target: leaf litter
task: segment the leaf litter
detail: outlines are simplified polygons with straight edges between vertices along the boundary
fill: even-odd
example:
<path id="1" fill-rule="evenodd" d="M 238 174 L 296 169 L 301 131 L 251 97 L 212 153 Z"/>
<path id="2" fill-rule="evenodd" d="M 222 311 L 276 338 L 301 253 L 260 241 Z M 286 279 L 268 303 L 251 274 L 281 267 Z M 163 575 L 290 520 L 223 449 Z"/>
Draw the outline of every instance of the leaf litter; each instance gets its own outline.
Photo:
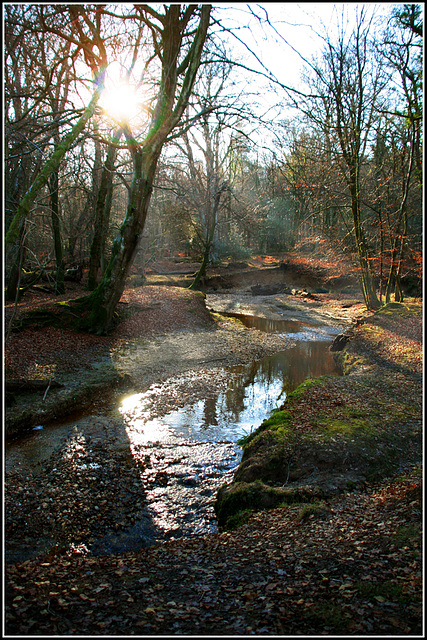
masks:
<path id="1" fill-rule="evenodd" d="M 11 635 L 291 635 L 297 634 L 422 635 L 422 470 L 418 465 L 399 476 L 373 484 L 365 483 L 364 490 L 326 499 L 321 509 L 305 514 L 300 504 L 252 514 L 245 524 L 234 530 L 197 538 L 172 541 L 140 551 L 94 557 L 88 554 L 75 535 L 75 545 L 53 547 L 24 562 L 6 564 L 5 572 L 5 631 Z M 371 352 L 377 357 L 380 341 L 393 365 L 392 373 L 400 379 L 402 396 L 411 392 L 407 372 L 420 375 L 422 369 L 421 320 L 412 316 L 408 318 L 394 318 L 381 335 L 369 334 Z M 76 493 L 69 505 L 77 530 L 85 527 L 85 513 Z M 26 516 L 37 527 L 37 505 L 54 497 L 41 492 L 29 497 L 32 507 Z M 9 479 L 13 487 L 23 495 L 30 491 L 20 479 L 15 486 L 13 473 Z M 117 458 L 118 472 L 126 469 L 126 460 Z M 115 498 L 107 496 L 103 509 L 110 509 Z"/>

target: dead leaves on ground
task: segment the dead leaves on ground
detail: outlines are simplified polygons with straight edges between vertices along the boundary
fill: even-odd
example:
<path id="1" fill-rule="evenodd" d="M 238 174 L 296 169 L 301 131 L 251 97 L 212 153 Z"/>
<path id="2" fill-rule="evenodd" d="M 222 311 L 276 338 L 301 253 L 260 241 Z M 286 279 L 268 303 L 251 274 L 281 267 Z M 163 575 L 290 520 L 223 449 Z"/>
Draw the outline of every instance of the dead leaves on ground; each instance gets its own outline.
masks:
<path id="1" fill-rule="evenodd" d="M 88 557 L 78 553 L 53 555 L 47 560 L 33 560 L 7 567 L 6 629 L 9 634 L 43 634 L 240 635 L 346 634 L 413 635 L 421 632 L 422 565 L 421 560 L 421 477 L 415 473 L 390 484 L 385 483 L 364 493 L 354 493 L 329 501 L 321 516 L 314 513 L 306 519 L 299 519 L 300 505 L 255 514 L 247 524 L 234 531 L 196 539 L 171 542 L 149 550 L 112 556 Z"/>

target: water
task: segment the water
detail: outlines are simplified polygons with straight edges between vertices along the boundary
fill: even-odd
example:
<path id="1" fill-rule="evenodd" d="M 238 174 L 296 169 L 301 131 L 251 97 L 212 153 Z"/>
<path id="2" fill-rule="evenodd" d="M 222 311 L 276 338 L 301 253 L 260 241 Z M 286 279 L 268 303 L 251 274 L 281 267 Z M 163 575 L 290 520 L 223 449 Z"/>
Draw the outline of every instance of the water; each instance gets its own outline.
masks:
<path id="1" fill-rule="evenodd" d="M 130 442 L 140 444 L 155 441 L 165 443 L 170 443 L 185 440 L 196 442 L 212 442 L 227 441 L 234 442 L 254 429 L 278 406 L 286 400 L 286 394 L 293 390 L 304 380 L 326 374 L 339 374 L 329 348 L 330 335 L 328 340 L 299 340 L 294 347 L 246 365 L 231 367 L 228 371 L 229 380 L 226 389 L 208 397 L 170 412 L 161 417 L 150 418 L 149 404 L 150 392 L 132 395 L 124 400 L 121 409 Z M 297 335 L 303 335 L 301 331 Z"/>
<path id="2" fill-rule="evenodd" d="M 32 538 L 31 526 L 22 532 L 22 545 L 18 538 L 6 542 L 6 556 L 12 561 L 23 560 L 50 546 L 55 538 L 56 522 L 61 522 L 61 536 L 65 536 L 70 548 L 80 547 L 84 552 L 97 555 L 132 550 L 179 537 L 202 535 L 216 531 L 214 504 L 216 492 L 223 483 L 230 482 L 241 458 L 241 450 L 237 443 L 238 439 L 254 430 L 303 380 L 325 374 L 338 374 L 329 346 L 338 331 L 329 327 L 314 327 L 292 321 L 286 328 L 286 335 L 295 339 L 295 346 L 247 365 L 215 370 L 215 376 L 209 372 L 188 372 L 151 386 L 147 391 L 129 396 L 111 413 L 86 416 L 81 419 L 35 431 L 31 436 L 6 446 L 6 471 L 18 472 L 25 491 L 29 481 L 40 495 L 54 494 L 56 501 L 40 510 L 40 502 L 17 504 L 24 491 L 10 498 L 18 518 L 26 519 L 33 508 L 37 509 L 37 517 L 46 519 L 46 537 Z M 70 516 L 70 495 L 68 487 L 85 497 L 79 508 Z M 263 320 L 257 327 L 283 332 L 284 324 L 267 325 Z"/>

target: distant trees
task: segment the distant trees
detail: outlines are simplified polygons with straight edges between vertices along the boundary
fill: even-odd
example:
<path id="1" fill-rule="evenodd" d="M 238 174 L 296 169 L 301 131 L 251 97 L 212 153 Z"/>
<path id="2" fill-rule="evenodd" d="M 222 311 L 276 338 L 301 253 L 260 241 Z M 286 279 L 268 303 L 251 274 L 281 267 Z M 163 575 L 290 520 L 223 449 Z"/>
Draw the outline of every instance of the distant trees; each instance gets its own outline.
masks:
<path id="1" fill-rule="evenodd" d="M 393 75 L 400 79 L 400 87 L 389 111 L 384 113 L 385 129 L 381 167 L 384 174 L 384 165 L 389 167 L 389 175 L 393 175 L 392 184 L 387 188 L 395 191 L 391 212 L 387 210 L 386 223 L 390 261 L 389 272 L 386 288 L 386 302 L 390 300 L 393 287 L 396 300 L 403 300 L 403 293 L 401 283 L 405 254 L 408 250 L 408 243 L 411 231 L 418 235 L 421 228 L 421 218 L 423 174 L 422 167 L 422 82 L 422 34 L 421 8 L 417 5 L 405 5 L 393 8 L 392 17 L 384 35 L 382 53 Z"/>
<path id="2" fill-rule="evenodd" d="M 316 96 L 314 105 L 306 110 L 307 117 L 314 121 L 331 145 L 332 154 L 338 160 L 349 192 L 354 242 L 359 261 L 361 286 L 368 309 L 374 309 L 380 306 L 377 296 L 372 267 L 372 254 L 366 234 L 362 205 L 363 170 L 380 97 L 385 85 L 385 78 L 381 63 L 375 58 L 369 34 L 371 26 L 367 20 L 362 9 L 355 28 L 348 39 L 342 31 L 336 42 L 327 41 L 319 64 L 313 66 L 314 73 L 313 92 Z"/>
<path id="3" fill-rule="evenodd" d="M 404 258 L 411 250 L 416 259 L 419 248 L 421 225 L 420 174 L 422 69 L 420 63 L 420 32 L 419 15 L 412 5 L 394 8 L 383 37 L 376 24 L 376 33 L 362 8 L 353 31 L 347 34 L 343 24 L 336 39 L 328 34 L 320 57 L 309 64 L 307 75 L 311 91 L 305 100 L 300 99 L 301 122 L 287 136 L 282 134 L 276 158 L 276 192 L 278 183 L 294 204 L 294 228 L 305 234 L 340 242 L 342 247 L 350 247 L 357 256 L 362 290 L 368 308 L 375 309 L 381 304 L 377 294 L 378 284 L 385 289 L 385 299 L 389 301 L 393 287 L 396 301 L 404 298 L 400 282 L 404 269 Z M 288 199 L 287 209 L 292 210 Z"/>
<path id="4" fill-rule="evenodd" d="M 239 136 L 242 137 L 241 130 L 249 116 L 249 109 L 235 92 L 230 77 L 232 66 L 223 62 L 205 66 L 195 88 L 191 108 L 188 112 L 188 117 L 193 113 L 201 114 L 194 125 L 173 142 L 169 155 L 176 155 L 172 164 L 173 170 L 169 184 L 182 208 L 187 214 L 187 226 L 193 248 L 198 248 L 201 255 L 201 266 L 190 288 L 197 288 L 204 275 L 208 264 L 217 259 L 236 226 L 237 218 L 233 204 L 236 196 L 234 189 L 241 177 L 236 169 Z"/>

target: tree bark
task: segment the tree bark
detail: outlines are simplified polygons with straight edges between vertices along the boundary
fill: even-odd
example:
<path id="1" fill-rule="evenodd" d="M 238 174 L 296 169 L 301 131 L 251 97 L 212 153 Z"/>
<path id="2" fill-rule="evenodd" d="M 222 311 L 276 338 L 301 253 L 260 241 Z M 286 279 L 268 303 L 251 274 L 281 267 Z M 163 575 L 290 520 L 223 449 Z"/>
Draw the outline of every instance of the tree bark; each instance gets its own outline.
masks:
<path id="1" fill-rule="evenodd" d="M 95 207 L 94 228 L 94 234 L 90 250 L 90 254 L 88 280 L 88 288 L 91 292 L 95 289 L 98 283 L 98 273 L 103 261 L 102 257 L 109 221 L 113 183 L 113 176 L 114 166 L 117 150 L 116 146 L 119 141 L 122 134 L 121 128 L 114 132 L 111 143 L 108 148 L 105 162 L 102 169 L 97 199 Z"/>
<path id="2" fill-rule="evenodd" d="M 99 334 L 105 334 L 111 327 L 116 307 L 125 287 L 125 282 L 144 228 L 153 187 L 153 182 L 158 160 L 167 137 L 180 121 L 188 103 L 200 63 L 209 25 L 211 5 L 202 5 L 200 11 L 200 20 L 190 48 L 182 63 L 178 66 L 178 60 L 181 49 L 183 35 L 189 19 L 198 6 L 189 6 L 181 16 L 179 5 L 166 6 L 166 12 L 162 19 L 163 26 L 162 37 L 162 72 L 158 97 L 147 136 L 141 144 L 136 141 L 126 126 L 124 130 L 133 163 L 133 174 L 125 219 L 113 245 L 111 258 L 101 282 L 85 301 L 79 301 L 83 308 L 89 308 L 90 312 L 86 327 L 89 331 Z M 183 75 L 181 86 L 177 97 L 178 75 Z"/>
<path id="3" fill-rule="evenodd" d="M 126 279 L 136 251 L 145 224 L 153 186 L 154 176 L 161 148 L 151 150 L 135 150 L 134 159 L 133 177 L 129 195 L 126 216 L 118 235 L 114 241 L 111 258 L 101 282 L 93 293 L 88 298 L 90 313 L 88 326 L 89 330 L 102 335 L 111 328 L 115 309 L 124 289 Z"/>
<path id="4" fill-rule="evenodd" d="M 55 290 L 56 294 L 61 294 L 65 293 L 65 286 L 64 281 L 65 267 L 63 257 L 63 246 L 60 226 L 59 207 L 59 199 L 58 195 L 59 183 L 59 172 L 57 168 L 51 175 L 49 181 L 52 226 L 54 245 L 55 258 L 56 262 L 56 279 Z"/>

